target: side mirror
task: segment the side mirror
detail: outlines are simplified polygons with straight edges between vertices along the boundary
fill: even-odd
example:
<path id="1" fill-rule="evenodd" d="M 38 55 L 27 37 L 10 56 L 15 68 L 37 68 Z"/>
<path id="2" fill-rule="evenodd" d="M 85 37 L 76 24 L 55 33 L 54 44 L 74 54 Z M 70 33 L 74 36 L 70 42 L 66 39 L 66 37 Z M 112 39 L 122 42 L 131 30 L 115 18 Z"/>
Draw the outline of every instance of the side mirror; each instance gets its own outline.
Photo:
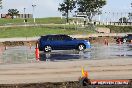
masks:
<path id="1" fill-rule="evenodd" d="M 75 40 L 76 40 L 76 38 L 72 38 Z"/>

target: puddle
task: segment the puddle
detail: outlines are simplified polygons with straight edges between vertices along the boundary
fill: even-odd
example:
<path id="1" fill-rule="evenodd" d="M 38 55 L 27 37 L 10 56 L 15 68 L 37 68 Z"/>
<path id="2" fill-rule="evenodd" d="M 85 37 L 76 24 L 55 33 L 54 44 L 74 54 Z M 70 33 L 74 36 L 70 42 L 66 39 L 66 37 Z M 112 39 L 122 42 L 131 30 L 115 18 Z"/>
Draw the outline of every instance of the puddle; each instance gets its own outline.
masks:
<path id="1" fill-rule="evenodd" d="M 91 52 L 92 52 L 92 56 L 91 54 L 92 58 L 101 59 L 99 58 L 105 59 L 122 57 L 123 59 L 123 57 L 126 58 L 131 56 L 132 54 L 132 47 L 128 46 L 128 44 L 124 44 L 120 45 L 116 44 L 111 44 L 108 46 L 107 46 L 97 45 L 99 46 L 95 45 L 93 46 Z"/>
<path id="2" fill-rule="evenodd" d="M 127 44 L 118 45 L 116 44 L 111 44 L 108 46 L 101 45 L 97 44 L 93 44 L 91 49 L 89 50 L 83 51 L 85 52 L 81 52 L 74 50 L 54 50 L 50 53 L 46 53 L 42 52 L 40 54 L 41 59 L 40 57 L 41 62 L 42 61 L 55 61 L 72 60 L 78 60 L 82 59 L 80 60 L 86 59 L 84 60 L 88 59 L 86 60 L 95 59 L 106 59 L 117 58 L 121 57 L 124 58 L 128 58 L 132 57 L 132 46 Z M 1 64 L 12 63 L 27 63 L 36 61 L 35 56 L 35 47 L 30 48 L 25 46 L 18 46 L 14 47 L 8 47 L 5 51 L 4 48 L 0 47 L 0 62 Z"/>
<path id="3" fill-rule="evenodd" d="M 0 57 L 1 61 L 0 59 L 0 63 L 24 63 L 31 62 L 35 60 L 35 55 L 34 51 L 35 47 L 33 47 L 30 49 L 29 47 L 23 46 L 18 46 L 14 47 L 8 47 L 5 51 L 4 49 L 2 53 L 1 51 Z"/>

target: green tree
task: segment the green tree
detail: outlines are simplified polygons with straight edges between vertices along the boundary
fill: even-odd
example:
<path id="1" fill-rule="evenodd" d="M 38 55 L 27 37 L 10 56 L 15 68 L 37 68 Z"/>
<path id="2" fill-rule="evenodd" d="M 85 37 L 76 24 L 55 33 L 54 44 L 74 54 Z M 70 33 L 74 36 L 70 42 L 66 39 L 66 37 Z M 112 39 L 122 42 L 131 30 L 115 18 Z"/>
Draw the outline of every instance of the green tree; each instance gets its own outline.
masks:
<path id="1" fill-rule="evenodd" d="M 132 21 L 132 13 L 128 13 L 128 17 L 129 19 L 127 20 Z"/>
<path id="2" fill-rule="evenodd" d="M 14 17 L 15 15 L 16 17 L 19 13 L 20 12 L 16 9 L 9 9 L 8 11 L 8 15 L 12 16 L 12 20 Z"/>
<path id="3" fill-rule="evenodd" d="M 129 14 L 128 12 L 128 17 L 129 19 L 127 20 L 132 21 L 132 12 L 130 12 Z M 131 6 L 132 8 L 132 4 L 131 2 Z"/>
<path id="4" fill-rule="evenodd" d="M 0 7 L 2 10 L 2 0 L 0 0 Z"/>
<path id="5" fill-rule="evenodd" d="M 71 12 L 75 7 L 76 1 L 74 0 L 64 0 L 64 2 L 58 5 L 61 6 L 57 9 L 61 12 L 62 12 L 63 15 L 66 16 L 67 22 L 68 24 L 69 20 L 69 10 Z"/>
<path id="6" fill-rule="evenodd" d="M 106 5 L 106 0 L 78 0 L 77 2 L 78 8 L 77 8 L 79 12 L 85 12 L 90 22 L 91 21 L 92 21 L 93 16 L 95 16 L 95 15 L 100 13 L 101 12 L 100 9 L 101 8 L 105 5 Z"/>
<path id="7" fill-rule="evenodd" d="M 119 19 L 119 22 L 124 23 L 128 22 L 128 19 L 125 17 L 123 17 Z"/>

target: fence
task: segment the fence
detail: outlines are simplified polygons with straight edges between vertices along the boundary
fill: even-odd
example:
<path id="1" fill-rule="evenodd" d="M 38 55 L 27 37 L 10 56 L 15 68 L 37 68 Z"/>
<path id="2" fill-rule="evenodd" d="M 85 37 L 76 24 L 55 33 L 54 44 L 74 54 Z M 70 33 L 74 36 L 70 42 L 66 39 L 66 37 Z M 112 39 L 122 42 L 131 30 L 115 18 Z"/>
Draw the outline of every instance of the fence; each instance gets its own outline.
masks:
<path id="1" fill-rule="evenodd" d="M 102 12 L 101 14 L 97 14 L 92 18 L 92 22 L 97 25 L 122 25 L 125 26 L 123 25 L 131 26 L 132 24 L 132 16 L 131 12 Z M 77 19 L 79 19 L 80 24 L 85 23 L 85 21 L 89 21 L 88 20 L 86 16 L 86 14 L 78 14 L 76 15 Z M 80 21 L 79 17 L 80 18 L 82 19 L 81 23 Z"/>

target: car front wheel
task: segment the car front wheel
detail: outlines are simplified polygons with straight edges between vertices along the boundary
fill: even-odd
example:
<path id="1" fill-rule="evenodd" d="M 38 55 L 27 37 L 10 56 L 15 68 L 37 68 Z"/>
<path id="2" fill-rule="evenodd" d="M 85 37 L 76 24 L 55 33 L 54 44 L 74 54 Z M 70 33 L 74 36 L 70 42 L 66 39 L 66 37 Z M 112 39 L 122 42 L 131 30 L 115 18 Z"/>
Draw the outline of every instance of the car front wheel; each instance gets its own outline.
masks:
<path id="1" fill-rule="evenodd" d="M 47 45 L 44 47 L 44 51 L 47 52 L 51 52 L 52 49 L 51 46 Z"/>
<path id="2" fill-rule="evenodd" d="M 78 50 L 81 51 L 85 50 L 85 45 L 83 44 L 79 44 L 78 46 Z"/>

